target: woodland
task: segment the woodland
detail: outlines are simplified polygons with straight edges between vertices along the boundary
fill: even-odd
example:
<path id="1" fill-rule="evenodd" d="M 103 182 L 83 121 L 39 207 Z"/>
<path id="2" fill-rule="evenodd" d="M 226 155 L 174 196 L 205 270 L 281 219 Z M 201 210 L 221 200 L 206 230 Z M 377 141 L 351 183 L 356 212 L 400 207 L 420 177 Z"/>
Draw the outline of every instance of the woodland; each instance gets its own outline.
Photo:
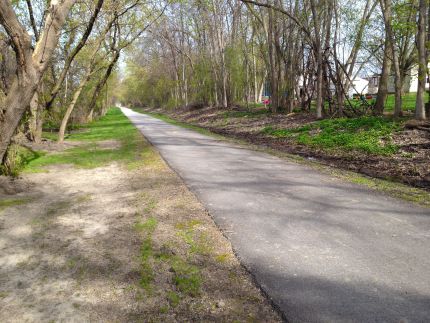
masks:
<path id="1" fill-rule="evenodd" d="M 392 161 L 397 153 L 410 164 L 421 164 L 421 168 L 415 172 L 408 168 L 399 172 L 397 165 L 391 173 L 407 182 L 409 177 L 415 177 L 426 186 L 426 178 L 430 172 L 428 165 L 429 125 L 426 119 L 430 108 L 428 85 L 429 4 L 426 0 L 294 1 L 269 0 L 265 1 L 240 0 L 145 1 L 141 0 L 55 1 L 1 1 L 0 11 L 1 37 L 1 64 L 0 155 L 2 174 L 13 174 L 33 156 L 26 149 L 26 145 L 48 139 L 62 143 L 71 131 L 104 115 L 111 106 L 120 102 L 131 107 L 157 109 L 164 113 L 195 111 L 205 120 L 212 109 L 221 114 L 226 126 L 233 115 L 244 117 L 236 123 L 237 127 L 258 136 L 294 139 L 294 144 L 314 150 L 359 152 L 372 156 L 387 156 Z M 358 89 L 355 82 L 358 78 L 376 81 L 376 88 Z M 262 127 L 253 129 L 242 120 L 265 118 Z M 405 147 L 394 138 L 399 132 L 409 145 Z M 411 79 L 416 81 L 416 92 L 410 92 Z M 277 123 L 279 117 L 287 116 L 284 123 Z M 328 120 L 325 127 L 318 123 L 323 119 Z M 219 129 L 218 123 L 205 126 Z M 322 132 L 324 138 L 314 138 Z"/>
<path id="2" fill-rule="evenodd" d="M 429 294 L 430 120 L 429 57 L 430 51 L 430 0 L 0 0 L 0 322 L 227 322 L 423 322 L 429 319 Z"/>

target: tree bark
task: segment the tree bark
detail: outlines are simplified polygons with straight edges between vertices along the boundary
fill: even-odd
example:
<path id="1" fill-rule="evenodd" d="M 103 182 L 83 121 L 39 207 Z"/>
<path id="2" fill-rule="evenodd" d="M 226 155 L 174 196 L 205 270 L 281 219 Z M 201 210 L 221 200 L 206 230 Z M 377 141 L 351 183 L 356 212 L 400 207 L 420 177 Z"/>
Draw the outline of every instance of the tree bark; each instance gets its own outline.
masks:
<path id="1" fill-rule="evenodd" d="M 418 76 L 418 89 L 417 93 L 416 102 L 415 118 L 419 120 L 426 120 L 426 112 L 424 99 L 426 82 L 427 70 L 426 38 L 427 5 L 427 0 L 420 0 L 419 7 L 418 36 L 417 34 L 418 60 L 419 65 Z"/>
<path id="2" fill-rule="evenodd" d="M 388 81 L 391 69 L 390 50 L 391 47 L 388 36 L 385 40 L 384 50 L 384 54 L 381 75 L 379 81 L 378 87 L 378 91 L 374 109 L 374 115 L 381 115 L 383 114 L 388 93 Z"/>
<path id="3" fill-rule="evenodd" d="M 3 161 L 8 147 L 23 115 L 37 90 L 38 84 L 47 68 L 51 57 L 56 47 L 67 15 L 70 9 L 77 0 L 65 0 L 61 2 L 57 0 L 51 1 L 45 21 L 45 26 L 39 40 L 36 44 L 34 51 L 33 50 L 30 36 L 21 24 L 18 19 L 11 4 L 8 0 L 0 0 L 0 23 L 5 29 L 12 41 L 14 50 L 16 54 L 17 66 L 17 72 L 13 79 L 12 85 L 9 92 L 0 109 L 0 161 Z"/>
<path id="4" fill-rule="evenodd" d="M 67 127 L 67 125 L 71 115 L 83 89 L 89 80 L 91 75 L 91 67 L 89 67 L 88 71 L 87 71 L 85 76 L 76 90 L 73 96 L 72 100 L 69 105 L 62 120 L 58 135 L 58 143 L 61 143 L 60 144 L 64 142 L 65 134 Z"/>
<path id="5" fill-rule="evenodd" d="M 395 99 L 394 116 L 398 117 L 402 116 L 402 92 L 401 75 L 399 61 L 398 51 L 395 45 L 394 32 L 393 34 L 392 23 L 391 0 L 382 0 L 380 1 L 382 12 L 383 14 L 387 37 L 389 38 L 391 54 L 394 68 L 395 90 Z"/>
<path id="6" fill-rule="evenodd" d="M 321 30 L 319 14 L 317 11 L 317 6 L 314 0 L 310 1 L 315 34 L 314 49 L 317 70 L 316 87 L 317 96 L 316 101 L 316 115 L 318 119 L 322 119 L 323 103 L 323 54 L 321 46 Z"/>
<path id="7" fill-rule="evenodd" d="M 279 99 L 278 90 L 278 83 L 276 63 L 276 52 L 274 36 L 274 31 L 275 25 L 274 27 L 273 8 L 268 8 L 269 14 L 268 42 L 269 42 L 268 46 L 269 50 L 268 49 L 270 68 L 270 72 L 271 94 L 271 110 L 274 114 L 278 112 L 279 104 L 278 97 Z"/>

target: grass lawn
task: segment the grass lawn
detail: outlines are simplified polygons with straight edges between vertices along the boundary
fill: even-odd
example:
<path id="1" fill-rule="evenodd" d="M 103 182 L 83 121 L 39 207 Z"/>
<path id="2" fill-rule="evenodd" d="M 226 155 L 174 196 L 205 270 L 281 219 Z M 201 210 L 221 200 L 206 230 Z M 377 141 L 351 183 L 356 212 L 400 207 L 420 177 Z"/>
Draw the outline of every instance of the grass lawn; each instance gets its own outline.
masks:
<path id="1" fill-rule="evenodd" d="M 139 146 L 142 142 L 141 137 L 137 130 L 118 108 L 113 108 L 101 119 L 81 127 L 78 132 L 68 135 L 66 139 L 69 141 L 80 141 L 82 144 L 76 147 L 68 149 L 60 153 L 52 154 L 41 152 L 35 152 L 36 156 L 30 160 L 24 170 L 30 172 L 39 171 L 45 166 L 56 164 L 72 164 L 79 167 L 90 168 L 98 167 L 114 161 L 121 161 L 131 165 L 140 158 L 140 154 L 136 153 L 141 150 L 141 154 L 145 154 L 147 148 L 143 147 L 139 150 Z M 112 144 L 105 147 L 99 144 L 111 140 Z M 50 134 L 50 139 L 55 139 L 54 134 Z"/>
<path id="2" fill-rule="evenodd" d="M 415 111 L 416 95 L 416 93 L 407 93 L 402 96 L 402 106 L 404 111 L 408 111 L 413 112 Z M 390 112 L 394 110 L 395 98 L 394 94 L 390 94 L 389 96 L 388 94 L 387 100 L 385 106 L 386 111 Z"/>
<path id="3" fill-rule="evenodd" d="M 402 121 L 396 121 L 390 118 L 380 117 L 368 117 L 352 118 L 330 119 L 314 122 L 305 126 L 293 129 L 275 129 L 272 127 L 264 127 L 263 132 L 272 136 L 280 138 L 291 138 L 304 145 L 330 150 L 359 151 L 371 154 L 380 155 L 392 155 L 398 151 L 398 147 L 391 143 L 390 136 L 392 133 L 401 129 Z"/>

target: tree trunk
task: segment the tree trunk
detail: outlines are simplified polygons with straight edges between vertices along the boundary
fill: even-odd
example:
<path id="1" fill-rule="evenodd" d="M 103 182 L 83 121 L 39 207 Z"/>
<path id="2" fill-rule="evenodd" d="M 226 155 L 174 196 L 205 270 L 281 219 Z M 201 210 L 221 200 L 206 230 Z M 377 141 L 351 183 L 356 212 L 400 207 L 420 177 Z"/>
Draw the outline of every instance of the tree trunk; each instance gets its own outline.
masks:
<path id="1" fill-rule="evenodd" d="M 418 33 L 417 37 L 418 53 L 418 61 L 419 65 L 418 78 L 418 89 L 417 93 L 416 102 L 415 118 L 419 120 L 426 120 L 426 112 L 424 99 L 426 82 L 427 68 L 426 41 L 426 32 L 427 10 L 427 0 L 420 0 L 419 7 L 419 12 Z"/>
<path id="2" fill-rule="evenodd" d="M 384 54 L 381 75 L 379 81 L 378 87 L 378 91 L 374 109 L 374 115 L 383 115 L 384 110 L 387 96 L 388 94 L 388 81 L 390 73 L 391 68 L 390 52 L 391 45 L 390 45 L 388 37 L 386 36 L 384 48 Z"/>
<path id="3" fill-rule="evenodd" d="M 83 89 L 87 83 L 89 81 L 92 74 L 95 62 L 93 60 L 98 50 L 94 50 L 93 56 L 82 80 L 75 92 L 73 96 L 72 100 L 68 107 L 62 120 L 58 135 L 58 143 L 63 143 L 68 122 L 71 115 L 78 100 Z"/>
<path id="4" fill-rule="evenodd" d="M 268 48 L 270 68 L 270 72 L 271 94 L 271 111 L 277 114 L 279 105 L 278 97 L 278 89 L 277 74 L 276 63 L 275 50 L 276 52 L 274 41 L 274 32 L 273 9 L 269 8 L 269 17 L 268 40 Z"/>
<path id="5" fill-rule="evenodd" d="M 316 115 L 318 119 L 322 119 L 323 101 L 323 70 L 322 57 L 322 53 L 319 45 L 318 44 L 317 53 L 317 69 L 316 90 L 317 94 L 316 105 Z"/>
<path id="6" fill-rule="evenodd" d="M 227 74 L 225 60 L 225 49 L 222 49 L 221 58 L 221 64 L 222 84 L 222 96 L 223 108 L 227 108 L 228 107 L 227 88 Z"/>
<path id="7" fill-rule="evenodd" d="M 395 78 L 395 100 L 394 115 L 395 117 L 399 117 L 403 115 L 402 106 L 402 85 L 400 68 L 399 63 L 398 53 L 394 50 L 393 53 L 393 59 Z"/>
<path id="8" fill-rule="evenodd" d="M 317 97 L 316 102 L 316 115 L 318 119 L 322 119 L 323 103 L 323 54 L 321 46 L 321 30 L 320 15 L 317 11 L 317 3 L 313 0 L 310 1 L 312 14 L 312 18 L 314 26 L 315 38 L 314 45 L 314 49 L 316 64 L 317 71 L 316 86 Z"/>
<path id="9" fill-rule="evenodd" d="M 37 126 L 38 110 L 38 97 L 39 95 L 37 90 L 30 103 L 29 110 L 30 115 L 26 123 L 25 130 L 26 128 L 26 132 L 25 134 L 28 140 L 35 142 L 35 135 Z"/>
<path id="10" fill-rule="evenodd" d="M 18 125 L 38 88 L 38 84 L 47 68 L 51 57 L 56 47 L 67 15 L 71 7 L 77 0 L 65 0 L 61 2 L 52 2 L 49 8 L 45 21 L 45 26 L 33 51 L 31 42 L 31 38 L 19 21 L 10 2 L 5 0 L 0 0 L 0 22 L 11 39 L 13 43 L 18 65 L 18 70 L 14 77 L 11 88 L 3 104 L 0 108 L 0 163 L 4 160 L 5 154 Z"/>
<path id="11" fill-rule="evenodd" d="M 252 54 L 253 68 L 253 74 L 254 92 L 254 103 L 257 104 L 262 100 L 259 100 L 258 85 L 257 72 L 257 68 L 256 59 L 254 51 L 254 45 L 253 43 L 251 48 L 252 50 L 251 56 Z"/>
<path id="12" fill-rule="evenodd" d="M 19 82 L 14 82 L 5 101 L 4 105 L 6 109 L 0 120 L 0 161 L 3 161 L 8 147 L 9 147 L 11 140 L 27 108 L 37 89 L 36 81 L 34 79 L 38 77 L 34 74 L 34 78 L 26 80 L 24 87 L 17 83 Z M 26 102 L 28 104 L 22 104 Z"/>
<path id="13" fill-rule="evenodd" d="M 380 2 L 385 24 L 386 32 L 387 36 L 389 39 L 394 69 L 395 83 L 395 99 L 394 116 L 398 117 L 402 116 L 402 92 L 401 75 L 400 68 L 398 51 L 395 45 L 394 32 L 393 34 L 392 23 L 391 0 L 381 0 Z"/>
<path id="14" fill-rule="evenodd" d="M 88 80 L 86 77 L 81 83 L 74 94 L 71 102 L 68 107 L 62 120 L 58 135 L 58 143 L 62 143 L 64 142 L 65 134 L 68 122 L 71 115 L 82 91 L 84 87 Z"/>

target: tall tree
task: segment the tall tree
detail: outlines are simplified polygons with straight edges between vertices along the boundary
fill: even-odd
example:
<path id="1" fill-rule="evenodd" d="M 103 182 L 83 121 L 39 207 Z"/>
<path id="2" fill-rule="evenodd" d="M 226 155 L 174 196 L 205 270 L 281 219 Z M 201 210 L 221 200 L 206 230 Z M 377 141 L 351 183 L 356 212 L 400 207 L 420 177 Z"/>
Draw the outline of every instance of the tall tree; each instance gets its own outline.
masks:
<path id="1" fill-rule="evenodd" d="M 416 103 L 415 118 L 421 120 L 425 120 L 427 116 L 426 115 L 425 103 L 424 99 L 425 89 L 427 80 L 426 79 L 428 68 L 428 56 L 426 44 L 427 29 L 428 11 L 428 0 L 419 0 L 419 8 L 418 31 L 417 37 L 418 57 L 419 68 L 418 73 L 418 90 L 417 94 Z"/>
<path id="2" fill-rule="evenodd" d="M 75 4 L 76 0 L 52 0 L 49 5 L 45 19 L 44 27 L 35 46 L 33 46 L 30 34 L 18 19 L 11 2 L 7 0 L 0 0 L 0 22 L 10 39 L 16 56 L 17 67 L 17 71 L 11 82 L 11 87 L 5 99 L 1 104 L 0 111 L 0 161 L 3 160 L 12 137 L 25 111 L 29 105 L 37 89 L 39 83 L 49 64 L 58 42 L 61 32 L 63 26 L 70 9 Z"/>

